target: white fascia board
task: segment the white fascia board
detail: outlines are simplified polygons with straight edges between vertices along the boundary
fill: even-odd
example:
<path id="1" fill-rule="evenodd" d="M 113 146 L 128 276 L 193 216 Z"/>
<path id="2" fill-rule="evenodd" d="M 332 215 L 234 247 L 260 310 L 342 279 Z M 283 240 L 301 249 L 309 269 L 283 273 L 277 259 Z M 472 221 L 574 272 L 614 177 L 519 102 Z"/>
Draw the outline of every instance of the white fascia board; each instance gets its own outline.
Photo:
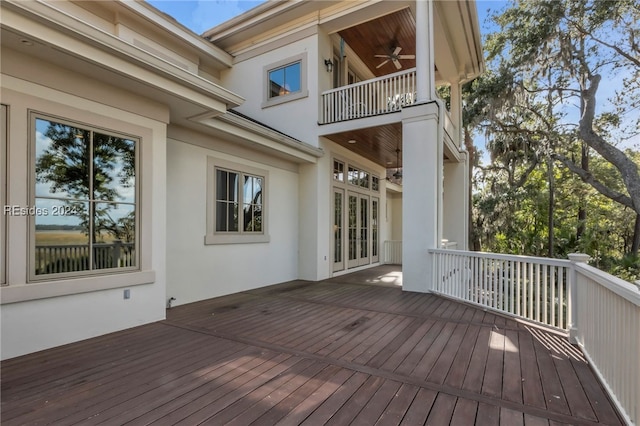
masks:
<path id="1" fill-rule="evenodd" d="M 324 151 L 321 149 L 287 136 L 249 120 L 231 113 L 225 114 L 213 117 L 209 115 L 198 116 L 190 118 L 191 120 L 234 136 L 256 144 L 273 151 L 295 158 L 302 163 L 316 163 L 318 158 L 324 156 Z"/>
<path id="2" fill-rule="evenodd" d="M 272 16 L 282 13 L 290 8 L 298 6 L 299 2 L 281 1 L 268 1 L 236 17 L 222 23 L 204 32 L 202 36 L 213 42 L 236 32 L 244 28 L 254 26 L 262 22 Z"/>
<path id="3" fill-rule="evenodd" d="M 97 28 L 79 20 L 45 3 L 10 0 L 3 0 L 0 22 L 3 27 L 14 29 L 29 38 L 37 39 L 60 50 L 100 65 L 117 73 L 142 82 L 207 109 L 223 112 L 244 102 L 242 97 L 216 84 L 194 74 L 188 72 L 170 63 Z"/>
<path id="4" fill-rule="evenodd" d="M 225 66 L 231 68 L 233 64 L 233 58 L 230 54 L 207 41 L 202 37 L 183 26 L 179 22 L 168 19 L 164 16 L 154 7 L 144 1 L 118 0 L 122 4 L 139 15 L 143 17 L 157 26 L 162 28 L 170 33 L 175 37 L 179 38 L 202 52 L 202 53 L 212 57 Z"/>

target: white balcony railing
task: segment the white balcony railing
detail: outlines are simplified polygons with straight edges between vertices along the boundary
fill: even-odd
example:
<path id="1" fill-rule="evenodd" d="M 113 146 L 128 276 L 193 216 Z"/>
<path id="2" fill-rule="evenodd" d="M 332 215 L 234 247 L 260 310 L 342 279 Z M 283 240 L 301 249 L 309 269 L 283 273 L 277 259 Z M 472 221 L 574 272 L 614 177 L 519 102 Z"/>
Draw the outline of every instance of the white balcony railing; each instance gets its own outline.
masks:
<path id="1" fill-rule="evenodd" d="M 407 70 L 377 78 L 333 89 L 322 93 L 322 106 L 320 124 L 325 124 L 383 114 L 398 111 L 404 106 L 416 103 L 416 72 L 413 68 Z"/>
<path id="2" fill-rule="evenodd" d="M 434 291 L 499 311 L 515 315 L 563 330 L 568 330 L 569 307 L 567 302 L 569 289 L 568 282 L 569 260 L 564 260 L 463 251 L 438 249 L 429 251 L 434 255 L 434 274 L 433 287 Z"/>
<path id="3" fill-rule="evenodd" d="M 402 264 L 402 240 L 385 240 L 383 248 L 383 264 L 393 264 L 398 265 Z"/>
<path id="4" fill-rule="evenodd" d="M 575 263 L 575 288 L 573 302 L 575 324 L 572 328 L 572 339 L 582 347 L 583 352 L 625 417 L 628 424 L 640 424 L 640 290 L 635 286 L 583 263 Z"/>
<path id="5" fill-rule="evenodd" d="M 638 424 L 640 417 L 640 313 L 640 290 L 635 286 L 587 265 L 579 256 L 572 256 L 572 261 L 565 260 L 439 249 L 431 249 L 434 275 L 432 287 L 435 292 L 491 309 L 521 317 L 570 332 L 571 341 L 580 345 L 585 355 L 597 373 L 628 424 Z"/>

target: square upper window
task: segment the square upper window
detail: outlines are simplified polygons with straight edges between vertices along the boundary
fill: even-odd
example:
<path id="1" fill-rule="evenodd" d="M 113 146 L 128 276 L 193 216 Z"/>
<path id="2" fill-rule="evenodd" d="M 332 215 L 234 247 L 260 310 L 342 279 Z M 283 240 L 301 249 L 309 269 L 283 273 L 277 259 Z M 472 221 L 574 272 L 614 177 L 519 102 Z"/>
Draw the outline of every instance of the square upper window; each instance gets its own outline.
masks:
<path id="1" fill-rule="evenodd" d="M 307 80 L 307 55 L 304 53 L 268 65 L 263 68 L 264 81 L 265 86 L 262 107 L 264 108 L 303 98 L 308 97 Z"/>
<path id="2" fill-rule="evenodd" d="M 299 92 L 301 89 L 301 62 L 299 61 L 279 68 L 269 71 L 269 83 L 270 87 L 269 92 L 269 98 L 290 95 L 288 94 Z"/>

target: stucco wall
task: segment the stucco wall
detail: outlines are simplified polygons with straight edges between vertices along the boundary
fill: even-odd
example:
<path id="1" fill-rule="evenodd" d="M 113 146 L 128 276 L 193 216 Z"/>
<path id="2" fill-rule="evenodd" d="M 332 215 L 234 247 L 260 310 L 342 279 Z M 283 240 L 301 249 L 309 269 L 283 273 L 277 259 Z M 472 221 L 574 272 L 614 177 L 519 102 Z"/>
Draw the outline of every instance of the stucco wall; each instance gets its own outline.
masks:
<path id="1" fill-rule="evenodd" d="M 318 52 L 318 36 L 314 34 L 303 39 L 298 40 L 253 57 L 235 63 L 232 70 L 226 71 L 221 74 L 221 82 L 223 86 L 245 98 L 246 102 L 236 109 L 241 112 L 278 130 L 314 146 L 318 146 L 317 134 L 318 108 L 318 79 L 319 75 Z M 263 107 L 267 85 L 266 67 L 277 62 L 303 54 L 307 63 L 306 72 L 308 96 L 273 106 Z"/>
<path id="2" fill-rule="evenodd" d="M 7 222 L 7 285 L 0 290 L 2 302 L 0 308 L 1 334 L 1 357 L 5 359 L 158 320 L 164 318 L 165 278 L 164 266 L 165 214 L 165 153 L 167 108 L 118 89 L 36 60 L 6 63 L 20 57 L 6 48 L 3 52 L 2 103 L 8 105 L 8 150 L 9 154 L 7 200 L 8 205 L 30 206 L 33 180 L 29 173 L 33 157 L 29 142 L 29 110 L 140 137 L 140 173 L 141 197 L 139 206 L 140 224 L 140 271 L 126 274 L 106 274 L 97 276 L 29 282 L 28 260 L 29 216 L 4 217 Z M 111 103 L 115 98 L 117 102 L 144 109 L 147 117 L 128 112 Z M 130 289 L 131 298 L 124 300 L 123 289 Z M 20 70 L 20 63 L 30 69 Z"/>
<path id="3" fill-rule="evenodd" d="M 167 297 L 176 297 L 174 305 L 178 305 L 286 281 L 298 279 L 298 173 L 293 171 L 231 155 L 215 150 L 215 146 L 226 142 L 209 138 L 211 145 L 209 149 L 169 138 L 167 149 Z M 268 180 L 266 189 L 269 243 L 252 243 L 205 245 L 206 221 L 207 162 L 208 156 L 268 171 Z"/>

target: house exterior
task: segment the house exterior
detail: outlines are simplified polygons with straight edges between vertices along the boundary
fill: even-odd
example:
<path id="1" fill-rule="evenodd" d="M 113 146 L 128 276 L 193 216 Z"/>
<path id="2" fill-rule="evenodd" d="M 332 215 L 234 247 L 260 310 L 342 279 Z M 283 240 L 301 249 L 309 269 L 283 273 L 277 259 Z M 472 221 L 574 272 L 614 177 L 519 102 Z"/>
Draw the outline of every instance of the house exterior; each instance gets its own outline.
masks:
<path id="1" fill-rule="evenodd" d="M 178 305 L 295 279 L 315 281 L 388 262 L 403 262 L 403 287 L 413 291 L 431 291 L 429 251 L 447 245 L 467 249 L 468 158 L 461 142 L 460 85 L 479 74 L 483 66 L 475 2 L 467 1 L 268 2 L 198 36 L 142 1 L 33 1 L 7 0 L 2 3 L 0 194 L 3 208 L 0 225 L 2 360 L 165 318 L 166 305 Z M 436 95 L 437 87 L 447 88 L 450 98 L 446 103 Z"/>

